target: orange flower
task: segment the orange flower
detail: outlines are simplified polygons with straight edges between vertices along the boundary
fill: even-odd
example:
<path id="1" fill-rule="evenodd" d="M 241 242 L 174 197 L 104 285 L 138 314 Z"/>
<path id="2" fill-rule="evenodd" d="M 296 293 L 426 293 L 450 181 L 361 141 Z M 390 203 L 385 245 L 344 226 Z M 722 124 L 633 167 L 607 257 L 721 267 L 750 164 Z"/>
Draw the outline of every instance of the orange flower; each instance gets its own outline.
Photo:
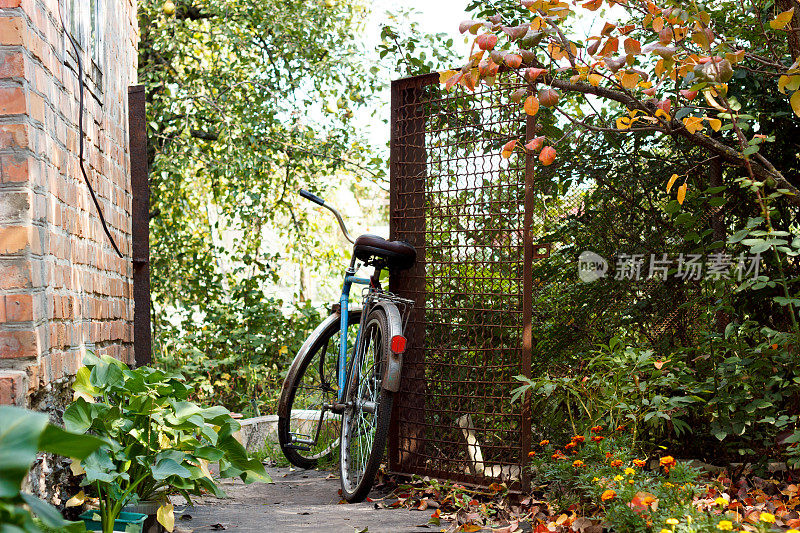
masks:
<path id="1" fill-rule="evenodd" d="M 605 437 L 594 435 L 596 436 L 592 436 L 591 439 L 594 442 L 599 442 L 605 439 L 603 438 Z"/>
<path id="2" fill-rule="evenodd" d="M 676 460 L 671 456 L 665 456 L 661 458 L 660 457 L 659 464 L 664 467 L 668 468 L 676 465 Z"/>
<path id="3" fill-rule="evenodd" d="M 605 457 L 608 458 L 612 458 L 613 456 L 614 455 L 610 452 L 606 452 Z"/>
<path id="4" fill-rule="evenodd" d="M 627 428 L 623 425 L 621 425 L 616 428 L 616 431 L 625 431 L 626 429 Z"/>
<path id="5" fill-rule="evenodd" d="M 595 433 L 599 433 L 603 430 L 602 426 L 598 425 L 591 428 L 591 432 Z"/>
<path id="6" fill-rule="evenodd" d="M 639 459 L 634 459 L 633 462 L 634 465 L 640 468 L 642 468 L 645 466 L 646 462 L 646 461 Z"/>
<path id="7" fill-rule="evenodd" d="M 556 451 L 551 457 L 552 459 L 557 460 L 565 459 L 566 457 L 560 451 Z"/>
<path id="8" fill-rule="evenodd" d="M 622 461 L 618 459 L 611 461 L 610 466 L 615 467 L 619 467 L 622 465 Z"/>
<path id="9" fill-rule="evenodd" d="M 548 445 L 550 441 L 548 440 L 542 440 L 539 444 L 541 445 L 539 446 L 544 446 Z"/>
<path id="10" fill-rule="evenodd" d="M 576 460 L 573 462 L 573 466 L 576 467 L 576 468 L 585 466 L 584 462 L 581 460 Z"/>
<path id="11" fill-rule="evenodd" d="M 615 491 L 611 489 L 608 489 L 603 492 L 601 496 L 601 499 L 603 502 L 608 501 L 614 499 L 617 495 Z"/>
<path id="12" fill-rule="evenodd" d="M 571 442 L 567 444 L 563 447 L 567 450 L 576 447 L 576 443 L 575 442 Z"/>
<path id="13" fill-rule="evenodd" d="M 571 440 L 572 440 L 573 443 L 582 443 L 585 441 L 585 437 L 582 435 L 575 435 L 577 436 L 573 436 Z"/>
<path id="14" fill-rule="evenodd" d="M 532 457 L 531 458 L 535 456 L 536 454 L 536 452 L 534 451 L 529 451 L 528 453 L 528 457 Z"/>

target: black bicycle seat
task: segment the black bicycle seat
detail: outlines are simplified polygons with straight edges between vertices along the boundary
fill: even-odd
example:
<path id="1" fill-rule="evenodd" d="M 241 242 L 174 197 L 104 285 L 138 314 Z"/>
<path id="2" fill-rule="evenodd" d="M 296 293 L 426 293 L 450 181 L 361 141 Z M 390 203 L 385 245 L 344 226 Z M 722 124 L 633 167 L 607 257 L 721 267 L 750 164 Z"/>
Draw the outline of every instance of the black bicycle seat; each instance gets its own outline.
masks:
<path id="1" fill-rule="evenodd" d="M 390 270 L 404 270 L 410 268 L 414 265 L 416 258 L 416 251 L 414 247 L 407 243 L 402 241 L 388 241 L 381 237 L 368 234 L 364 234 L 355 239 L 354 248 L 354 254 L 360 261 L 369 262 L 376 258 L 383 259 Z"/>

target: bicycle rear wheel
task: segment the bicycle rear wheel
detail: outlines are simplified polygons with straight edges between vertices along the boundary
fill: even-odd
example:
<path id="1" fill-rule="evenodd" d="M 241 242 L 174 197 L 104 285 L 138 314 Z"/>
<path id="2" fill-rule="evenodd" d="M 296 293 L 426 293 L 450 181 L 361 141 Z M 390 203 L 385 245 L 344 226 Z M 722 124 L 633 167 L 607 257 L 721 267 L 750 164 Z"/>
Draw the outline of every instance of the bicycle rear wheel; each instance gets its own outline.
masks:
<path id="1" fill-rule="evenodd" d="M 337 400 L 338 384 L 337 367 L 340 339 L 340 314 L 336 313 L 328 317 L 308 338 L 294 360 L 284 381 L 279 405 L 278 436 L 282 452 L 292 465 L 305 469 L 314 468 L 321 461 L 330 457 L 340 442 L 340 416 L 330 411 L 323 412 L 323 404 L 333 405 Z M 348 314 L 348 344 L 354 344 L 361 315 L 361 310 L 351 310 Z"/>
<path id="2" fill-rule="evenodd" d="M 381 381 L 386 360 L 389 354 L 390 344 L 388 320 L 383 308 L 375 308 L 369 314 L 361 332 L 362 338 L 357 356 L 352 362 L 346 401 L 350 404 L 342 416 L 341 431 L 340 467 L 342 495 L 349 502 L 360 502 L 366 497 L 370 490 L 383 457 L 389 429 L 393 397 L 393 393 L 382 388 Z"/>

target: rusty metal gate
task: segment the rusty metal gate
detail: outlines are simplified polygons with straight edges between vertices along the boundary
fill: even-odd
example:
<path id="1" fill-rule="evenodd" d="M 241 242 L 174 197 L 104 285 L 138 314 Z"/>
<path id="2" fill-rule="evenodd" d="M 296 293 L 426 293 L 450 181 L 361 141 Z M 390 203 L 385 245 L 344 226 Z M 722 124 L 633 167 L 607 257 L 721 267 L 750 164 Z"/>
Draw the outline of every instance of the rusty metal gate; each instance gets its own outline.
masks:
<path id="1" fill-rule="evenodd" d="M 401 393 L 397 397 L 389 446 L 391 471 L 450 479 L 479 486 L 500 478 L 512 484 L 527 480 L 525 465 L 531 437 L 529 402 L 510 402 L 510 392 L 518 383 L 513 376 L 531 374 L 531 267 L 535 253 L 532 235 L 533 157 L 501 159 L 501 147 L 509 138 L 533 137 L 533 123 L 507 96 L 519 85 L 514 80 L 500 79 L 493 87 L 481 87 L 473 94 L 443 91 L 436 74 L 398 80 L 392 84 L 390 237 L 406 241 L 417 247 L 419 262 L 413 269 L 392 278 L 392 290 L 417 302 L 408 324 L 409 348 L 405 358 Z"/>
<path id="2" fill-rule="evenodd" d="M 492 86 L 481 85 L 474 91 L 445 91 L 435 74 L 397 80 L 392 84 L 390 238 L 408 241 L 418 249 L 418 265 L 391 278 L 391 290 L 416 301 L 408 326 L 409 348 L 405 356 L 401 390 L 395 401 L 389 444 L 389 469 L 398 473 L 426 475 L 481 486 L 500 479 L 519 489 L 528 487 L 528 453 L 542 437 L 567 441 L 574 430 L 568 403 L 542 393 L 511 402 L 518 375 L 563 377 L 585 371 L 584 355 L 594 350 L 589 332 L 633 331 L 655 350 L 692 343 L 697 318 L 720 321 L 703 313 L 700 281 L 670 277 L 608 278 L 602 283 L 578 283 L 579 250 L 594 250 L 610 261 L 634 254 L 649 257 L 690 252 L 692 244 L 683 239 L 681 216 L 673 217 L 678 204 L 652 195 L 661 185 L 661 175 L 682 162 L 689 148 L 678 146 L 655 157 L 641 156 L 637 139 L 629 140 L 628 153 L 621 144 L 614 164 L 596 161 L 591 139 L 574 149 L 571 156 L 584 159 L 563 171 L 555 166 L 543 168 L 529 151 L 504 160 L 501 147 L 511 139 L 532 139 L 543 126 L 508 98 L 511 93 L 528 85 L 513 74 L 501 75 Z M 705 216 L 690 223 L 718 234 L 726 212 L 738 209 L 733 201 L 721 209 L 711 193 Z M 554 188 L 552 178 L 578 172 L 584 176 L 570 186 Z M 710 183 L 721 183 L 719 165 L 710 165 Z"/>

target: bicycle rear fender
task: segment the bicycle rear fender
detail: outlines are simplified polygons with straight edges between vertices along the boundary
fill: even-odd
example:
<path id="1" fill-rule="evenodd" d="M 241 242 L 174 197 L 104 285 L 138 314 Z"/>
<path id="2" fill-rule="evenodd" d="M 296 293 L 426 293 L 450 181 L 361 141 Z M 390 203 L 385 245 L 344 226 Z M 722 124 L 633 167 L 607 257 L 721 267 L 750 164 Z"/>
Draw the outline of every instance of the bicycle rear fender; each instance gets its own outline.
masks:
<path id="1" fill-rule="evenodd" d="M 382 388 L 392 392 L 399 392 L 403 359 L 402 353 L 395 353 L 390 348 L 382 381 Z M 402 318 L 398 309 L 394 303 L 386 301 L 378 301 L 374 305 L 383 309 L 387 317 L 389 328 L 389 340 L 396 336 L 403 336 L 403 327 Z"/>
<path id="2" fill-rule="evenodd" d="M 294 375 L 300 371 L 301 362 L 305 359 L 306 355 L 318 338 L 332 328 L 339 329 L 340 313 L 336 312 L 325 318 L 313 331 L 304 342 L 291 364 L 283 383 L 282 390 L 278 407 L 278 417 L 289 417 L 288 406 L 284 400 L 286 396 L 283 391 L 287 383 L 292 383 L 294 380 Z M 348 313 L 361 312 L 361 306 L 351 306 Z"/>

